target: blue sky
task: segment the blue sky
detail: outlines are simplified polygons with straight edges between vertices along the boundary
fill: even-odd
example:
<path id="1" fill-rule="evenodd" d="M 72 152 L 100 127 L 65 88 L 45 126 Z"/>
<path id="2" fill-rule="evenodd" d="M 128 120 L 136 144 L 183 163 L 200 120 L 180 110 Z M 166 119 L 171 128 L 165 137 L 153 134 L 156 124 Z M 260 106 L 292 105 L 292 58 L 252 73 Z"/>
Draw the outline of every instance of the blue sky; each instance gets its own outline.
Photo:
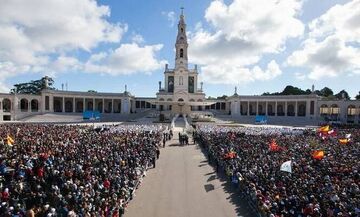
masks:
<path id="1" fill-rule="evenodd" d="M 53 0 L 15 1 L 5 0 L 0 3 L 0 49 L 0 90 L 7 92 L 13 84 L 39 78 L 45 74 L 55 77 L 55 87 L 61 89 L 61 84 L 67 82 L 70 90 L 95 90 L 101 92 L 122 92 L 126 83 L 130 92 L 137 96 L 154 96 L 158 87 L 158 81 L 163 80 L 164 63 L 169 63 L 170 67 L 174 67 L 174 46 L 180 7 L 185 7 L 185 12 L 189 42 L 189 51 L 190 67 L 198 63 L 205 91 L 208 96 L 232 95 L 237 85 L 239 94 L 250 95 L 280 91 L 287 85 L 297 86 L 304 89 L 310 88 L 313 83 L 317 89 L 327 86 L 337 92 L 345 88 L 353 98 L 359 92 L 360 68 L 360 1 L 321 0 L 287 0 L 283 1 L 257 0 L 192 1 L 188 0 L 181 1 L 107 0 L 96 1 L 84 0 L 63 3 Z"/>

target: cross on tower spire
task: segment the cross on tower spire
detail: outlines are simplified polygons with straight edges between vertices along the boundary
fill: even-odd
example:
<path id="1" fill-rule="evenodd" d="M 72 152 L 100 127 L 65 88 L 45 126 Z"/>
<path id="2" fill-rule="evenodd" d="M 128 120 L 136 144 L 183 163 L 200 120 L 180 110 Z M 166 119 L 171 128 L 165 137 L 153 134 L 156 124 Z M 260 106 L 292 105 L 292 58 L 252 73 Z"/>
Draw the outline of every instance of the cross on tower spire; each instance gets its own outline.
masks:
<path id="1" fill-rule="evenodd" d="M 181 14 L 183 17 L 183 13 L 184 7 L 179 8 L 181 9 Z"/>

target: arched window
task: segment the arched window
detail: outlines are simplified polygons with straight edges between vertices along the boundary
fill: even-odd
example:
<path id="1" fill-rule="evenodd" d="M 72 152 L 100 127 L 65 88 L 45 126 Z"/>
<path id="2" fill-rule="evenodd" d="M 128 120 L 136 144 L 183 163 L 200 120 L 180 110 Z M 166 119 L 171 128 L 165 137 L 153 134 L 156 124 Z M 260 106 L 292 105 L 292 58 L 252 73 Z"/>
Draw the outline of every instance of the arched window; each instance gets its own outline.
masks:
<path id="1" fill-rule="evenodd" d="M 78 101 L 76 104 L 76 112 L 81 113 L 79 112 L 83 112 L 84 109 L 83 108 L 84 104 L 83 106 L 83 101 Z"/>
<path id="2" fill-rule="evenodd" d="M 62 100 L 60 98 L 56 98 L 54 97 L 53 105 L 54 111 L 55 112 L 62 112 Z"/>
<path id="3" fill-rule="evenodd" d="M 73 111 L 73 102 L 71 100 L 67 100 L 65 103 L 65 112 L 69 113 Z"/>
<path id="4" fill-rule="evenodd" d="M 27 99 L 21 99 L 20 102 L 20 108 L 22 112 L 28 112 L 28 106 L 29 108 L 28 101 Z"/>
<path id="5" fill-rule="evenodd" d="M 263 115 L 263 106 L 259 104 L 258 107 L 258 113 L 259 115 Z"/>
<path id="6" fill-rule="evenodd" d="M 92 111 L 93 110 L 93 106 L 94 106 L 92 101 L 89 101 L 87 104 L 87 110 Z"/>
<path id="7" fill-rule="evenodd" d="M 298 116 L 306 116 L 306 105 L 304 104 L 300 104 L 298 107 Z"/>
<path id="8" fill-rule="evenodd" d="M 34 99 L 32 100 L 31 101 L 31 111 L 34 112 L 38 112 L 39 108 L 39 104 L 38 100 Z"/>
<path id="9" fill-rule="evenodd" d="M 356 107 L 353 105 L 349 105 L 348 107 L 347 114 L 348 116 L 352 116 L 356 115 Z"/>
<path id="10" fill-rule="evenodd" d="M 182 49 L 180 49 L 180 58 L 183 58 L 184 56 L 184 50 Z"/>
<path id="11" fill-rule="evenodd" d="M 291 104 L 287 106 L 287 116 L 294 116 L 295 114 L 294 107 L 295 106 Z"/>
<path id="12" fill-rule="evenodd" d="M 328 106 L 324 104 L 320 106 L 320 115 L 327 115 L 329 112 Z"/>
<path id="13" fill-rule="evenodd" d="M 3 110 L 3 112 L 10 112 L 11 110 L 11 103 L 10 99 L 5 98 L 2 102 Z"/>
<path id="14" fill-rule="evenodd" d="M 273 116 L 274 114 L 273 110 L 273 106 L 270 104 L 268 104 L 267 111 L 268 109 L 268 114 L 267 115 Z"/>
<path id="15" fill-rule="evenodd" d="M 256 114 L 256 112 L 254 112 L 253 106 L 251 103 L 249 106 L 249 114 L 252 115 Z"/>
<path id="16" fill-rule="evenodd" d="M 280 116 L 284 116 L 284 110 L 283 105 L 277 105 L 277 115 Z"/>
<path id="17" fill-rule="evenodd" d="M 330 114 L 334 115 L 338 115 L 340 113 L 340 109 L 338 105 L 337 104 L 333 104 L 330 109 Z"/>

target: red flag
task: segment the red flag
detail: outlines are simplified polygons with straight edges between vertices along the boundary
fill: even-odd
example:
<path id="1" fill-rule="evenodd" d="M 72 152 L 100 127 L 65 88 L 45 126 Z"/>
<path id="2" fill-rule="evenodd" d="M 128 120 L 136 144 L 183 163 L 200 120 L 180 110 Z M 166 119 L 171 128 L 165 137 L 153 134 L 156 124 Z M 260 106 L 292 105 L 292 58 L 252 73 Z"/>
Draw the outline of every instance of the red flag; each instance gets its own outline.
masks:
<path id="1" fill-rule="evenodd" d="M 314 159 L 321 160 L 324 158 L 324 151 L 322 150 L 315 150 L 312 154 L 312 156 Z"/>
<path id="2" fill-rule="evenodd" d="M 236 152 L 230 151 L 230 152 L 224 155 L 224 159 L 232 159 L 236 157 Z"/>
<path id="3" fill-rule="evenodd" d="M 274 151 L 274 152 L 282 150 L 281 149 L 281 147 L 277 144 L 275 140 L 273 139 L 269 145 L 269 147 L 270 151 Z"/>

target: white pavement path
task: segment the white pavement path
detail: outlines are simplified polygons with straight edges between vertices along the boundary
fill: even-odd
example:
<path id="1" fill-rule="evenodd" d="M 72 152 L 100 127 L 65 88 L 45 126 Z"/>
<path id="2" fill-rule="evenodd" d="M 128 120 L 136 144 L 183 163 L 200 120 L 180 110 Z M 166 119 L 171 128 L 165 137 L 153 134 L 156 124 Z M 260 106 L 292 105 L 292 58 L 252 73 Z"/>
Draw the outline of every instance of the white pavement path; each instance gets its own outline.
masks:
<path id="1" fill-rule="evenodd" d="M 207 161 L 204 155 L 197 145 L 179 146 L 177 138 L 178 132 L 183 130 L 184 123 L 178 123 L 184 120 L 179 119 L 174 130 L 174 139 L 167 144 L 166 148 L 161 149 L 160 159 L 157 161 L 155 169 L 150 169 L 142 184 L 136 193 L 136 197 L 130 203 L 124 217 L 223 217 L 246 216 L 253 216 L 247 209 L 244 202 L 240 201 L 239 195 L 224 178 L 219 179 L 217 175 Z"/>

